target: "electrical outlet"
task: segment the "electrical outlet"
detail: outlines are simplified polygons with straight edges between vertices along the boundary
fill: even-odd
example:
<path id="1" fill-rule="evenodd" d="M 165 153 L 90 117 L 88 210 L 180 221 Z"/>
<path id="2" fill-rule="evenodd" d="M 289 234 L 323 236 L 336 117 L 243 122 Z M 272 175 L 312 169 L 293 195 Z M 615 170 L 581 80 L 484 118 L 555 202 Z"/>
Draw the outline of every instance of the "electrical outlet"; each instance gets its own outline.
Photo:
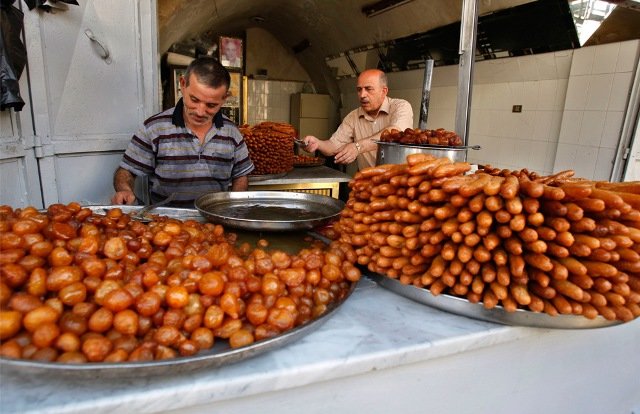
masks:
<path id="1" fill-rule="evenodd" d="M 515 113 L 521 113 L 522 111 L 522 105 L 513 105 L 512 108 L 512 112 Z"/>

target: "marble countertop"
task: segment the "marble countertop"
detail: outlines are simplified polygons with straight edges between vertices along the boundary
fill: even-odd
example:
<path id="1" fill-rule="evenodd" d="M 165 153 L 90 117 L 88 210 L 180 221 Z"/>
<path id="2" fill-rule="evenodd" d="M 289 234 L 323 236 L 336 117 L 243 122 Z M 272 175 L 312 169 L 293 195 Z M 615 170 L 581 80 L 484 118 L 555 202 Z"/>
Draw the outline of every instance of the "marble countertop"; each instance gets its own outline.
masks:
<path id="1" fill-rule="evenodd" d="M 94 414 L 120 412 L 150 413 L 187 407 L 281 390 L 456 354 L 536 335 L 545 329 L 510 327 L 463 317 L 437 310 L 397 295 L 364 278 L 349 299 L 324 323 L 311 333 L 284 347 L 223 367 L 159 376 L 138 378 L 96 379 L 91 380 L 60 376 L 38 376 L 8 371 L 0 372 L 0 411 L 8 413 L 89 413 Z"/>
<path id="2" fill-rule="evenodd" d="M 283 184 L 310 183 L 321 182 L 347 182 L 351 180 L 351 177 L 347 174 L 326 166 L 316 166 L 314 167 L 297 167 L 282 177 L 260 180 L 254 179 L 250 177 L 249 185 L 252 186 L 266 185 Z"/>

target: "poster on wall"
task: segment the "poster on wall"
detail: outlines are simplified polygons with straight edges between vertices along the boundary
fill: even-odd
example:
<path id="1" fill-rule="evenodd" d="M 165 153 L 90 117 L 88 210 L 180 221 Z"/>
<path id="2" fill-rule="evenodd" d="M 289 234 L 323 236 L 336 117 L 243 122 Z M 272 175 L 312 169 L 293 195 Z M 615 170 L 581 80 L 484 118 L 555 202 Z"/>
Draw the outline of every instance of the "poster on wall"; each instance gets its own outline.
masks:
<path id="1" fill-rule="evenodd" d="M 240 125 L 241 120 L 240 119 L 240 108 L 238 107 L 221 107 L 221 112 L 237 125 Z"/>
<path id="2" fill-rule="evenodd" d="M 180 80 L 181 78 L 184 74 L 186 70 L 186 66 L 181 68 L 173 68 L 173 87 L 174 85 L 173 93 L 175 104 L 177 104 L 177 103 L 182 96 L 180 85 Z"/>
<path id="3" fill-rule="evenodd" d="M 241 69 L 243 64 L 242 60 L 243 54 L 243 43 L 241 38 L 224 37 L 220 36 L 219 44 L 220 61 L 222 65 L 228 68 L 234 68 Z"/>
<path id="4" fill-rule="evenodd" d="M 240 114 L 242 91 L 242 74 L 238 71 L 229 71 L 230 77 L 231 79 L 227 97 L 221 111 L 237 124 L 240 122 Z"/>
<path id="5" fill-rule="evenodd" d="M 229 71 L 231 80 L 228 92 L 227 99 L 223 107 L 240 107 L 241 87 L 241 72 L 233 72 Z"/>

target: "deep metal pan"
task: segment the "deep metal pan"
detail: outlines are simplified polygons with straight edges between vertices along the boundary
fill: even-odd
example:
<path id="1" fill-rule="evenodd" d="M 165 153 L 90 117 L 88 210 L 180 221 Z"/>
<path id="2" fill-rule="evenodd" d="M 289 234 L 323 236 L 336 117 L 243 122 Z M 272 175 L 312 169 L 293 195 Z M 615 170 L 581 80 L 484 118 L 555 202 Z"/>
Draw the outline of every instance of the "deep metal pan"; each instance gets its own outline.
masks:
<path id="1" fill-rule="evenodd" d="M 479 150 L 481 146 L 451 146 L 427 144 L 405 144 L 393 142 L 387 142 L 379 141 L 378 145 L 376 163 L 377 165 L 388 164 L 402 164 L 406 163 L 406 157 L 411 154 L 420 153 L 430 154 L 437 157 L 445 157 L 454 162 L 465 162 L 468 149 Z"/>
<path id="2" fill-rule="evenodd" d="M 327 196 L 314 194 L 279 191 L 247 191 L 241 192 L 208 193 L 201 196 L 195 201 L 195 207 L 204 217 L 213 222 L 221 224 L 226 227 L 246 230 L 265 231 L 280 231 L 307 230 L 324 224 L 338 217 L 344 206 L 343 201 Z"/>

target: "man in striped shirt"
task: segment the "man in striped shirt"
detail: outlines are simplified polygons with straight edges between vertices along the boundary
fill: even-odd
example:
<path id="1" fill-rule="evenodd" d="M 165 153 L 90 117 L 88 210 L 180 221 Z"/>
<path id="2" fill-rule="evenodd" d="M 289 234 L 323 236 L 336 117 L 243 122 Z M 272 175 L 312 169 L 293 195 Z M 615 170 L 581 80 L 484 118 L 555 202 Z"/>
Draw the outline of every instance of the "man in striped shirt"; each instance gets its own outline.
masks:
<path id="1" fill-rule="evenodd" d="M 133 137 L 114 176 L 115 195 L 111 198 L 113 204 L 135 204 L 136 197 L 133 191 L 135 176 L 149 176 L 151 202 L 157 202 L 174 193 L 173 206 L 193 206 L 193 201 L 202 193 L 224 191 L 245 191 L 248 187 L 248 175 L 254 168 L 245 142 L 237 126 L 220 112 L 228 94 L 230 74 L 214 57 L 197 58 L 189 65 L 180 81 L 183 96 L 175 107 L 150 117 Z"/>

